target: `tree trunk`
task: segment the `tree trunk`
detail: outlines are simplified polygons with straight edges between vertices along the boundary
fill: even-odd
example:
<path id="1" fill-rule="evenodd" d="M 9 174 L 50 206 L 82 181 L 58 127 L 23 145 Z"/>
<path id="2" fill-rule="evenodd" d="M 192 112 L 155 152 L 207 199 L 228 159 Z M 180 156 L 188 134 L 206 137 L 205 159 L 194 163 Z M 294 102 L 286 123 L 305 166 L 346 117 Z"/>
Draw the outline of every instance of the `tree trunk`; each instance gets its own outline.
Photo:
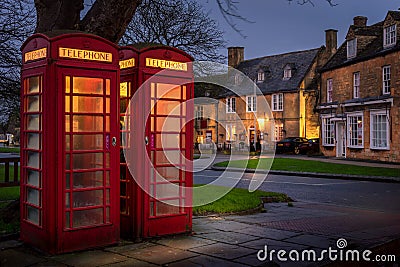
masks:
<path id="1" fill-rule="evenodd" d="M 141 4 L 142 0 L 96 0 L 84 18 L 80 22 L 80 12 L 84 8 L 83 4 L 84 0 L 35 0 L 35 5 L 37 13 L 37 22 L 35 32 L 46 32 L 56 30 L 81 30 L 85 32 L 97 35 L 116 43 L 120 40 L 124 33 L 136 10 L 137 6 Z"/>
<path id="2" fill-rule="evenodd" d="M 37 13 L 37 20 L 35 32 L 42 32 L 40 33 L 56 30 L 69 30 L 78 29 L 79 22 L 80 18 L 80 11 L 84 8 L 83 4 L 84 0 L 35 0 L 35 6 Z"/>
<path id="3" fill-rule="evenodd" d="M 81 22 L 81 30 L 97 35 L 116 43 L 120 40 L 124 33 L 136 10 L 137 6 L 141 4 L 142 0 L 97 0 Z"/>

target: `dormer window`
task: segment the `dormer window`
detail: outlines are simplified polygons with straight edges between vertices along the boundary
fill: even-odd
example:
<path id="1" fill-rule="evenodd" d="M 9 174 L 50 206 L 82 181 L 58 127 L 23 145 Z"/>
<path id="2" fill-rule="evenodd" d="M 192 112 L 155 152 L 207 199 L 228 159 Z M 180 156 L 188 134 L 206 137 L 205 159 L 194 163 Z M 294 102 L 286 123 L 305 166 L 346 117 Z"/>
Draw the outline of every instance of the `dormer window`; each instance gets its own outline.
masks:
<path id="1" fill-rule="evenodd" d="M 265 79 L 265 72 L 261 70 L 258 72 L 257 81 L 258 82 L 263 82 Z"/>
<path id="2" fill-rule="evenodd" d="M 348 40 L 347 43 L 347 59 L 356 57 L 357 53 L 357 39 L 355 38 L 351 40 Z"/>
<path id="3" fill-rule="evenodd" d="M 384 36 L 383 45 L 384 47 L 388 47 L 396 44 L 396 24 L 389 26 L 384 28 Z"/>
<path id="4" fill-rule="evenodd" d="M 292 69 L 290 65 L 286 65 L 284 69 L 284 74 L 283 79 L 285 80 L 289 80 L 292 76 Z"/>

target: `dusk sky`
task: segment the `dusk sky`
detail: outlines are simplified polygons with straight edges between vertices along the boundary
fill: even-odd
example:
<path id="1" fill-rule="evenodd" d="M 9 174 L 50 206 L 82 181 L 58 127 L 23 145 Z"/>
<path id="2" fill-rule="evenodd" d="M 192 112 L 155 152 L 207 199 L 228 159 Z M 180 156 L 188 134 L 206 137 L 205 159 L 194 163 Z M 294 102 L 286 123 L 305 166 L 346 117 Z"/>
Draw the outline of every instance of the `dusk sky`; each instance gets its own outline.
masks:
<path id="1" fill-rule="evenodd" d="M 227 42 L 227 46 L 241 46 L 245 47 L 245 59 L 249 59 L 253 58 L 299 50 L 303 50 L 320 47 L 325 44 L 325 30 L 330 28 L 338 30 L 338 46 L 343 42 L 349 26 L 353 23 L 353 17 L 360 15 L 368 17 L 368 25 L 381 21 L 385 18 L 388 10 L 398 10 L 400 4 L 400 0 L 333 0 L 338 6 L 331 7 L 325 0 L 313 0 L 315 7 L 308 4 L 304 5 L 300 5 L 294 0 L 291 4 L 286 0 L 238 0 L 238 5 L 241 15 L 254 23 L 248 23 L 237 20 L 237 25 L 247 37 L 245 39 L 229 27 L 229 26 L 224 20 L 214 0 L 198 0 L 204 5 L 205 9 L 211 11 L 210 16 L 218 21 L 222 30 L 225 32 L 225 38 Z M 227 55 L 225 50 L 220 52 Z"/>

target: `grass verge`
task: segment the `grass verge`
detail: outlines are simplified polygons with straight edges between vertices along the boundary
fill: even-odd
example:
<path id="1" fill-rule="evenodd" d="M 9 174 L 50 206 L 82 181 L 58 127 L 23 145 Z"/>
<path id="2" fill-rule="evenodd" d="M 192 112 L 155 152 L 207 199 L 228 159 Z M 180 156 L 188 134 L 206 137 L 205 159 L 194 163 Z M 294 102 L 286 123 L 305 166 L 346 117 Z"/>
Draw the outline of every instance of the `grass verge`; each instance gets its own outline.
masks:
<path id="1" fill-rule="evenodd" d="M 20 152 L 20 148 L 18 147 L 0 147 L 0 153 L 18 153 Z"/>
<path id="2" fill-rule="evenodd" d="M 272 165 L 271 170 L 291 171 L 302 172 L 328 173 L 331 174 L 345 174 L 352 175 L 373 176 L 400 177 L 400 173 L 399 169 L 391 168 L 370 167 L 353 165 L 324 162 L 310 160 L 306 160 L 286 158 L 274 158 Z M 266 166 L 270 166 L 272 159 L 263 158 L 261 159 L 249 159 L 246 165 L 246 160 L 242 160 L 227 162 L 229 161 L 217 163 L 215 166 L 222 167 L 228 167 L 226 166 L 237 168 L 244 168 L 255 169 L 259 163 L 259 169 L 266 169 Z"/>
<path id="3" fill-rule="evenodd" d="M 14 210 L 14 207 L 10 208 L 7 206 L 13 205 L 13 201 L 19 198 L 20 194 L 20 189 L 18 185 L 13 187 L 0 188 L 0 235 L 18 232 L 20 226 L 19 219 L 19 210 Z"/>
<path id="4" fill-rule="evenodd" d="M 2 164 L 0 164 L 0 182 L 4 182 L 5 180 L 5 166 Z M 9 179 L 12 180 L 13 180 L 14 170 L 14 163 L 10 163 L 9 168 Z M 18 181 L 20 177 L 20 171 L 18 167 Z"/>
<path id="5" fill-rule="evenodd" d="M 286 202 L 291 200 L 286 194 L 271 192 L 266 192 L 258 190 L 250 193 L 247 189 L 234 188 L 221 198 L 211 203 L 205 205 L 193 207 L 193 215 L 199 215 L 237 213 L 247 211 L 257 208 L 260 204 L 263 197 L 268 198 L 273 198 L 277 202 Z M 212 186 L 206 190 L 211 194 L 214 193 L 223 192 L 227 190 L 227 188 L 219 186 Z M 205 198 L 208 196 L 196 196 L 196 193 L 193 195 L 195 204 L 200 198 Z"/>

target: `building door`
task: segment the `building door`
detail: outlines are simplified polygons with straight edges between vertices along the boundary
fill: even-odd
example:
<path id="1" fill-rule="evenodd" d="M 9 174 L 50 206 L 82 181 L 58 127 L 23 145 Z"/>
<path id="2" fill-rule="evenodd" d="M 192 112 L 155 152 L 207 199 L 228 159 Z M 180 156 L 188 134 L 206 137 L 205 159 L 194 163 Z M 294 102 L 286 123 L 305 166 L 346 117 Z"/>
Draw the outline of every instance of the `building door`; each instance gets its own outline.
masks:
<path id="1" fill-rule="evenodd" d="M 346 140 L 345 123 L 343 122 L 337 122 L 336 125 L 336 136 L 337 134 L 336 141 L 336 157 L 346 158 Z"/>

